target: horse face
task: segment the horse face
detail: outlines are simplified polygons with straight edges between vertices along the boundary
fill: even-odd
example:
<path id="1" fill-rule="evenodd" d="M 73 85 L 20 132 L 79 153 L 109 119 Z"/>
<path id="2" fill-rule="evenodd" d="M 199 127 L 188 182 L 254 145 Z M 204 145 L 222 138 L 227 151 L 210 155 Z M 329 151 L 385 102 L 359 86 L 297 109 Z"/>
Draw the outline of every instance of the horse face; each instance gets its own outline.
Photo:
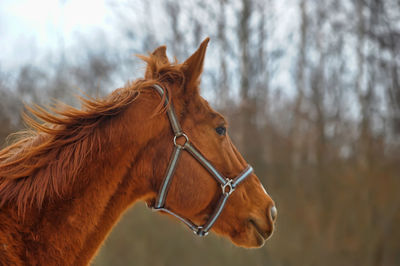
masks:
<path id="1" fill-rule="evenodd" d="M 236 245 L 247 247 L 260 247 L 272 233 L 276 216 L 276 211 L 274 203 L 261 184 L 256 175 L 252 174 L 239 185 L 230 197 L 221 215 L 213 227 L 214 232 L 229 237 Z M 202 97 L 194 95 L 187 106 L 185 118 L 182 122 L 182 127 L 192 143 L 213 165 L 224 177 L 234 178 L 246 168 L 247 164 L 230 139 L 228 126 L 224 117 L 212 109 Z M 184 153 L 178 166 L 168 200 L 172 209 L 199 224 L 204 224 L 209 218 L 215 207 L 222 193 L 222 188 L 203 166 L 187 153 Z"/>
<path id="2" fill-rule="evenodd" d="M 200 96 L 198 86 L 208 40 L 205 40 L 194 54 L 182 64 L 182 69 L 185 75 L 185 84 L 180 92 L 177 88 L 173 93 L 173 102 L 181 118 L 181 125 L 191 142 L 216 169 L 227 178 L 234 178 L 246 168 L 247 164 L 232 142 L 229 136 L 227 123 L 224 117 L 212 109 L 204 99 Z M 276 210 L 274 203 L 261 184 L 254 172 L 240 184 L 229 198 L 219 218 L 212 228 L 216 233 L 230 238 L 234 244 L 245 247 L 260 247 L 272 233 L 276 216 Z M 218 200 L 223 192 L 221 187 L 207 170 L 186 151 L 181 157 L 168 193 L 166 207 L 184 217 L 200 225 L 207 221 L 215 208 Z M 162 61 L 167 62 L 164 46 L 155 51 L 152 55 L 159 55 Z"/>

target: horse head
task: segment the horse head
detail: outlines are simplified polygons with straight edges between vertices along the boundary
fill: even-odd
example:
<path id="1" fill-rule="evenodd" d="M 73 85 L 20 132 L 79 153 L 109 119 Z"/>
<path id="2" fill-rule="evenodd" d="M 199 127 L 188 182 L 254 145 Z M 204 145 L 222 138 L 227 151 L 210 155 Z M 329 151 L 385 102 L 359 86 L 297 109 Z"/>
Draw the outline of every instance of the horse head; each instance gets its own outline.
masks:
<path id="1" fill-rule="evenodd" d="M 166 46 L 158 47 L 149 57 L 144 58 L 148 63 L 145 78 L 155 82 L 161 96 L 168 99 L 165 103 L 166 109 L 174 108 L 173 112 L 179 128 L 175 131 L 170 115 L 156 114 L 163 117 L 163 130 L 158 134 L 159 141 L 153 142 L 151 149 L 154 160 L 154 176 L 151 182 L 152 193 L 146 200 L 149 205 L 177 217 L 190 226 L 196 232 L 202 236 L 204 227 L 196 225 L 209 225 L 211 218 L 213 224 L 211 230 L 220 235 L 228 237 L 237 245 L 249 248 L 262 246 L 273 232 L 276 215 L 276 209 L 273 201 L 235 146 L 229 136 L 229 128 L 225 117 L 213 109 L 200 94 L 200 82 L 208 41 L 208 37 L 200 46 L 197 51 L 182 63 L 170 63 L 166 53 Z M 237 178 L 241 178 L 240 184 L 233 183 Z M 226 200 L 220 208 L 222 200 Z M 174 156 L 179 158 L 174 162 Z M 224 198 L 229 192 L 229 197 Z M 222 177 L 220 181 L 218 174 Z"/>

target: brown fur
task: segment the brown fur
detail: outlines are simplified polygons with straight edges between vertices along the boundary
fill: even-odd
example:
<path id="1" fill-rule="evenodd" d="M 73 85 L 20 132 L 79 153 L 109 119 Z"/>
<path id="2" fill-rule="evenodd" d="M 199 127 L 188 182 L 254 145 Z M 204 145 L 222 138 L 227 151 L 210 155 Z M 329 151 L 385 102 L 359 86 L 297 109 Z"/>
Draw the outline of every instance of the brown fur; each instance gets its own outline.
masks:
<path id="1" fill-rule="evenodd" d="M 91 260 L 98 248 L 122 213 L 137 200 L 153 201 L 160 185 L 172 148 L 172 133 L 165 112 L 163 101 L 151 87 L 155 83 L 160 84 L 171 98 L 183 127 L 193 142 L 214 165 L 226 176 L 233 177 L 241 171 L 246 164 L 227 136 L 222 138 L 215 133 L 214 128 L 226 123 L 223 117 L 211 109 L 207 103 L 199 94 L 199 85 L 208 38 L 193 55 L 182 64 L 170 63 L 165 53 L 165 46 L 160 47 L 147 57 L 140 57 L 147 62 L 146 77 L 115 91 L 103 99 L 81 99 L 82 109 L 64 105 L 62 109 L 51 108 L 55 115 L 37 105 L 27 110 L 43 124 L 26 115 L 25 119 L 32 130 L 23 133 L 19 141 L 0 151 L 0 265 L 85 265 Z M 232 196 L 226 208 L 215 225 L 215 232 L 230 237 L 234 243 L 247 247 L 261 246 L 266 236 L 271 234 L 273 226 L 268 210 L 273 204 L 272 200 L 264 193 L 256 176 L 252 175 Z M 204 222 L 211 211 L 220 193 L 217 183 L 193 158 L 183 155 L 170 189 L 167 200 L 168 207 L 198 223 Z M 249 226 L 249 221 L 256 223 L 256 227 Z"/>

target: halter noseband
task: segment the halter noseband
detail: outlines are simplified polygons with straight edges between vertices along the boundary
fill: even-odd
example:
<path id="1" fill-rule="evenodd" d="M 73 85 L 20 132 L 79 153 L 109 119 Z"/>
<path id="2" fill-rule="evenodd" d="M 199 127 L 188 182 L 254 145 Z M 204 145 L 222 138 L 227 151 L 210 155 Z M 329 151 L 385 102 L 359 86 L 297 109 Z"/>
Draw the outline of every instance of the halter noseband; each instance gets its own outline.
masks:
<path id="1" fill-rule="evenodd" d="M 253 172 L 253 168 L 249 165 L 237 176 L 232 179 L 226 178 L 218 172 L 208 160 L 202 156 L 200 152 L 190 143 L 188 136 L 184 133 L 176 116 L 172 103 L 170 103 L 167 113 L 174 135 L 173 143 L 174 145 L 174 149 L 167 168 L 164 179 L 157 196 L 155 204 L 152 208 L 155 211 L 162 211 L 173 215 L 189 227 L 197 236 L 205 236 L 219 217 L 229 197 L 234 191 L 239 184 Z M 171 181 L 181 154 L 183 150 L 188 151 L 215 179 L 221 186 L 222 194 L 212 214 L 204 225 L 199 226 L 168 209 L 164 208 L 166 199 Z M 162 97 L 165 92 L 159 85 L 156 84 L 152 86 Z M 176 140 L 180 138 L 184 138 L 184 144 L 178 144 Z M 168 105 L 168 97 L 165 97 L 165 105 Z"/>

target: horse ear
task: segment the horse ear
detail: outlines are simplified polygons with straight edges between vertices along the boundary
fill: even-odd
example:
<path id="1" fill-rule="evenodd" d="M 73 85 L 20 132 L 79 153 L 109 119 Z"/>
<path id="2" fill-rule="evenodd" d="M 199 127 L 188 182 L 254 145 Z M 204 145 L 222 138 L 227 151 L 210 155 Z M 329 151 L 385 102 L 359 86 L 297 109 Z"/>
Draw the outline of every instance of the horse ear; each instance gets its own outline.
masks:
<path id="1" fill-rule="evenodd" d="M 164 45 L 157 48 L 150 54 L 150 59 L 152 60 L 146 60 L 146 58 L 144 58 L 148 63 L 145 74 L 145 78 L 147 79 L 154 78 L 154 75 L 160 65 L 170 64 L 168 58 L 166 54 L 166 46 Z"/>
<path id="2" fill-rule="evenodd" d="M 195 53 L 188 58 L 182 65 L 182 69 L 184 73 L 185 77 L 185 86 L 187 89 L 191 89 L 197 88 L 200 82 L 200 78 L 203 70 L 204 60 L 208 43 L 209 42 L 209 38 L 207 37 L 201 44 L 200 46 Z"/>
<path id="3" fill-rule="evenodd" d="M 153 51 L 152 55 L 156 58 L 162 63 L 164 64 L 168 64 L 169 62 L 168 58 L 166 54 L 166 46 L 164 45 L 157 48 Z"/>

